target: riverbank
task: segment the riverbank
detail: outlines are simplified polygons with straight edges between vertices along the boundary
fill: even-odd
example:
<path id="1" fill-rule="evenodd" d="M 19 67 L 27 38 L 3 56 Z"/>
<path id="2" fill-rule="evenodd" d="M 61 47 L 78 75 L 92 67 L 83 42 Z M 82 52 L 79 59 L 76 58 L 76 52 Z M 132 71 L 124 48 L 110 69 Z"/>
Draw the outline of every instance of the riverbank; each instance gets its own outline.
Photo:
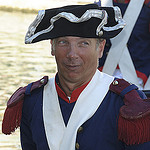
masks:
<path id="1" fill-rule="evenodd" d="M 33 1 L 29 0 L 24 1 L 22 0 L 0 0 L 0 10 L 3 11 L 11 12 L 13 11 L 27 13 L 36 13 L 39 11 L 37 10 L 46 9 L 52 8 L 59 7 L 66 5 L 70 5 L 83 4 L 92 3 L 95 1 L 93 0 L 70 0 L 72 1 L 68 0 L 44 0 L 40 1 L 42 0 L 36 1 L 38 0 L 31 0 Z"/>

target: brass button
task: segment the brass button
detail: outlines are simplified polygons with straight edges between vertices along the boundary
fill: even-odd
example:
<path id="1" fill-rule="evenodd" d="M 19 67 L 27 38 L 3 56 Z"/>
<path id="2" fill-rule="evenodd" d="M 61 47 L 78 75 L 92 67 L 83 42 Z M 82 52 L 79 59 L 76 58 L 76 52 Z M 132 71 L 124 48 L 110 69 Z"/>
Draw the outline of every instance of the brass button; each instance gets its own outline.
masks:
<path id="1" fill-rule="evenodd" d="M 79 127 L 77 132 L 79 133 L 83 131 L 83 127 L 81 126 Z"/>
<path id="2" fill-rule="evenodd" d="M 113 80 L 113 85 L 118 85 L 119 83 L 116 79 L 114 82 Z"/>
<path id="3" fill-rule="evenodd" d="M 44 81 L 46 80 L 42 79 L 40 81 L 41 84 L 44 84 Z"/>
<path id="4" fill-rule="evenodd" d="M 103 31 L 99 31 L 98 34 L 99 38 L 100 37 L 103 35 Z"/>
<path id="5" fill-rule="evenodd" d="M 76 143 L 75 145 L 76 149 L 79 149 L 80 145 L 79 147 L 79 143 Z"/>

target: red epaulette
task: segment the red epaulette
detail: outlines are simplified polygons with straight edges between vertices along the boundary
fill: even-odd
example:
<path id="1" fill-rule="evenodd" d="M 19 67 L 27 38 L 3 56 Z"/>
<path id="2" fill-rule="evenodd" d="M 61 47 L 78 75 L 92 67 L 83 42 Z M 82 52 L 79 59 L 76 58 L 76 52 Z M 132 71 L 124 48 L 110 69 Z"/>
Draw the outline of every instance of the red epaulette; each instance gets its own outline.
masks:
<path id="1" fill-rule="evenodd" d="M 144 4 L 148 6 L 149 8 L 150 6 L 150 0 L 145 0 Z"/>
<path id="2" fill-rule="evenodd" d="M 37 89 L 45 85 L 48 81 L 48 76 L 44 76 L 43 78 L 35 82 L 30 83 L 29 85 L 24 87 L 20 87 L 19 89 L 14 92 L 14 93 L 10 98 L 7 103 L 7 105 L 4 115 L 2 123 L 2 132 L 5 134 L 10 134 L 16 130 L 20 125 L 22 113 L 22 108 L 25 94 L 26 95 L 29 91 L 30 93 L 36 89 Z"/>
<path id="3" fill-rule="evenodd" d="M 136 90 L 137 87 L 135 85 L 131 84 L 126 81 L 122 79 L 116 79 L 110 86 L 110 90 L 123 97 L 124 104 L 120 109 L 120 111 L 118 121 L 118 139 L 122 141 L 128 145 L 139 144 L 150 141 L 150 99 L 143 99 L 141 98 Z"/>

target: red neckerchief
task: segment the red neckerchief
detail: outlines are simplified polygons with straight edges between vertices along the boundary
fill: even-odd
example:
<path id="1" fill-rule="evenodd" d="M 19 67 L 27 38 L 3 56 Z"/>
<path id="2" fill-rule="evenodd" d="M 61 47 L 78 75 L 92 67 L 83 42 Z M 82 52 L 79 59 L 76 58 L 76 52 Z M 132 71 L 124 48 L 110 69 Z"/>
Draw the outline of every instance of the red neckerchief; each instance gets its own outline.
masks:
<path id="1" fill-rule="evenodd" d="M 56 76 L 55 79 L 55 83 L 57 94 L 58 92 L 59 97 L 66 101 L 67 103 L 71 103 L 75 102 L 78 98 L 80 94 L 85 88 L 88 84 L 89 82 L 85 84 L 73 91 L 71 96 L 70 99 L 69 101 L 69 99 L 62 89 L 59 87 L 58 83 L 56 83 L 56 78 L 58 78 L 57 74 Z"/>

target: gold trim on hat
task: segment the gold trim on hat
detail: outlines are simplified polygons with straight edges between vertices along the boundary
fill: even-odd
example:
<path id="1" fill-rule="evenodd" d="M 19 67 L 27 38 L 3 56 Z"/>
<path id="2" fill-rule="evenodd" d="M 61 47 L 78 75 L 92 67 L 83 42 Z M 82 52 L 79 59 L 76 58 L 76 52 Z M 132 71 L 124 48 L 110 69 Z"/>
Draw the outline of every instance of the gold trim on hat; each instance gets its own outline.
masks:
<path id="1" fill-rule="evenodd" d="M 126 24 L 124 20 L 122 18 L 121 11 L 119 7 L 117 6 L 112 7 L 114 10 L 115 16 L 115 20 L 118 24 L 114 26 L 110 27 L 105 27 L 104 25 L 103 30 L 104 30 L 108 32 L 110 31 L 114 31 L 120 29 L 120 28 L 124 28 Z"/>

